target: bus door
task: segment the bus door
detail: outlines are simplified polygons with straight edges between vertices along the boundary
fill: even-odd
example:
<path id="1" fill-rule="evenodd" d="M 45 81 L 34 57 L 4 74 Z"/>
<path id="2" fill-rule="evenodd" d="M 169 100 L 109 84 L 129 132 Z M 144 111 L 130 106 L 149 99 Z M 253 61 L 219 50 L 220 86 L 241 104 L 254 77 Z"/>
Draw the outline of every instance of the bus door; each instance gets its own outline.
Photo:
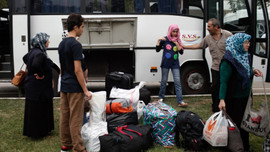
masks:
<path id="1" fill-rule="evenodd" d="M 8 77 L 10 81 L 11 76 L 11 72 L 10 55 L 9 42 L 10 38 L 9 29 L 9 14 L 8 9 L 3 9 L 1 10 L 0 11 L 0 34 L 1 32 L 0 39 L 0 79 L 1 81 L 5 80 L 9 80 L 7 79 Z"/>
<path id="2" fill-rule="evenodd" d="M 269 22 L 267 10 L 265 1 L 263 0 L 253 0 L 251 6 L 252 6 L 251 11 L 251 12 L 255 12 L 251 14 L 252 20 L 251 24 L 254 30 L 253 29 L 251 44 L 251 48 L 253 48 L 249 50 L 252 55 L 252 66 L 257 69 L 258 69 L 262 72 L 264 76 L 270 76 L 267 71 L 269 69 L 269 65 L 267 69 L 267 65 L 268 61 L 267 56 L 269 56 Z M 254 77 L 254 81 L 261 81 L 261 77 Z M 268 81 L 270 80 L 268 77 Z"/>
<path id="3" fill-rule="evenodd" d="M 265 2 L 262 0 L 249 0 L 238 2 L 236 1 L 224 0 L 222 4 L 223 12 L 222 11 L 223 16 L 222 20 L 222 28 L 232 32 L 233 34 L 241 32 L 251 35 L 251 41 L 250 39 L 251 44 L 249 50 L 251 57 L 251 62 L 252 66 L 258 69 L 266 76 L 267 59 L 268 51 L 267 51 L 269 43 L 267 39 L 269 37 L 269 33 L 268 16 Z M 259 77 L 254 77 L 254 81 L 258 81 Z"/>
<path id="4" fill-rule="evenodd" d="M 252 38 L 251 41 L 251 45 L 249 51 L 251 55 L 252 62 L 252 66 L 262 71 L 265 76 L 266 72 L 268 51 L 267 51 L 269 43 L 268 41 L 269 35 L 269 31 L 268 18 L 267 11 L 265 7 L 266 5 L 264 1 L 260 0 L 249 0 L 243 1 L 237 2 L 239 1 L 223 0 L 216 0 L 215 3 L 209 0 L 207 6 L 208 8 L 214 7 L 216 9 L 211 9 L 212 11 L 209 11 L 210 9 L 208 9 L 207 15 L 207 19 L 214 17 L 220 20 L 222 29 L 228 30 L 234 34 L 239 32 L 244 33 L 250 34 Z M 205 53 L 206 59 L 209 58 L 206 51 Z M 255 82 L 258 78 L 255 78 Z"/>
<path id="5" fill-rule="evenodd" d="M 28 37 L 28 32 L 30 27 L 28 25 L 29 16 L 27 12 L 27 5 L 28 1 L 24 0 L 19 0 L 21 1 L 15 0 L 11 0 L 10 6 L 11 26 L 12 32 L 11 30 L 12 36 L 11 34 L 12 40 L 11 44 L 12 50 L 11 57 L 13 64 L 13 69 L 12 67 L 13 74 L 17 73 L 20 69 L 23 63 L 22 57 L 27 53 L 29 48 Z"/>

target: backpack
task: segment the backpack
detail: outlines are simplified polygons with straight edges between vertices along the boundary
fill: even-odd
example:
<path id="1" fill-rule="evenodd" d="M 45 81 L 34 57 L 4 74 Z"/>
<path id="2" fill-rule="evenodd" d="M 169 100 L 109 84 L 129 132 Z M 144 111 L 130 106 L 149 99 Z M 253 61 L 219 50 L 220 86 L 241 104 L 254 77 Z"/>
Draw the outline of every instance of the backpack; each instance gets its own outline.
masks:
<path id="1" fill-rule="evenodd" d="M 177 113 L 176 122 L 177 132 L 178 130 L 181 134 L 183 138 L 183 140 L 182 144 L 185 149 L 186 150 L 190 150 L 197 151 L 202 150 L 205 144 L 203 138 L 203 133 L 204 123 L 200 116 L 190 111 L 185 111 L 183 110 Z"/>

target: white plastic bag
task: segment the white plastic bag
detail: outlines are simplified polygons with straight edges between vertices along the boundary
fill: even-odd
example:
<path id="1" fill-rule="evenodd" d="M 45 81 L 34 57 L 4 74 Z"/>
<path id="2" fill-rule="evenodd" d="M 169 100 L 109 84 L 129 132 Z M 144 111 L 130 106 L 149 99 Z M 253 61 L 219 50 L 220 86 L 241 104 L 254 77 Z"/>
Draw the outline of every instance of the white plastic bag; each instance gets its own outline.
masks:
<path id="1" fill-rule="evenodd" d="M 143 80 L 141 83 L 134 88 L 132 89 L 122 89 L 114 87 L 111 90 L 110 94 L 110 98 L 125 98 L 130 100 L 132 104 L 133 109 L 136 109 L 137 108 L 137 104 L 139 100 L 139 91 L 145 84 L 145 83 Z"/>
<path id="2" fill-rule="evenodd" d="M 92 98 L 93 99 L 89 100 L 90 106 L 90 115 L 89 122 L 83 125 L 82 129 L 81 130 L 81 135 L 85 146 L 88 152 L 96 152 L 100 151 L 100 145 L 99 136 L 101 136 L 105 134 L 108 134 L 107 128 L 106 115 L 106 91 L 99 91 L 101 92 L 96 92 L 92 93 Z"/>
<path id="3" fill-rule="evenodd" d="M 228 140 L 228 124 L 224 114 L 220 111 L 215 113 L 207 120 L 203 130 L 203 137 L 210 145 L 215 146 L 227 146 Z"/>
<path id="4" fill-rule="evenodd" d="M 92 93 L 92 97 L 90 101 L 89 99 L 90 107 L 90 116 L 89 120 L 90 124 L 91 125 L 95 123 L 99 123 L 101 121 L 106 121 L 106 91 L 98 91 L 100 92 L 96 92 Z"/>
<path id="5" fill-rule="evenodd" d="M 98 123 L 94 123 L 96 124 L 90 126 L 90 123 L 88 123 L 84 124 L 81 130 L 81 136 L 87 151 L 90 152 L 99 152 L 100 150 L 100 145 L 99 136 L 101 136 L 105 134 L 108 134 L 107 129 L 107 122 L 102 122 L 104 121 Z"/>
<path id="6" fill-rule="evenodd" d="M 137 105 L 137 109 L 138 121 L 140 119 L 143 114 L 143 108 L 145 107 L 145 103 L 141 100 L 139 100 Z"/>

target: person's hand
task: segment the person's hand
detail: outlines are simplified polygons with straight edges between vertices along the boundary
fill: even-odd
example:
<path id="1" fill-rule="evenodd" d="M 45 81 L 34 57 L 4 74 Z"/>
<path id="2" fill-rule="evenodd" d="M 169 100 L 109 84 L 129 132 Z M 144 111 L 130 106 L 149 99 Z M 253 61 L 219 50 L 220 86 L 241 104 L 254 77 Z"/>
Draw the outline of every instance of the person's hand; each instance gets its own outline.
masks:
<path id="1" fill-rule="evenodd" d="M 257 77 L 262 77 L 263 75 L 261 71 L 257 69 L 253 69 L 254 75 Z"/>
<path id="2" fill-rule="evenodd" d="M 176 46 L 180 44 L 176 41 L 172 43 L 175 43 Z"/>
<path id="3" fill-rule="evenodd" d="M 91 100 L 92 96 L 91 92 L 88 91 L 84 93 L 86 97 L 85 96 L 85 100 Z"/>
<path id="4" fill-rule="evenodd" d="M 161 40 L 165 41 L 167 40 L 163 37 L 159 38 L 156 45 L 159 46 Z"/>
<path id="5" fill-rule="evenodd" d="M 161 40 L 166 41 L 166 38 L 164 37 L 162 37 Z"/>
<path id="6" fill-rule="evenodd" d="M 219 107 L 220 110 L 225 110 L 226 112 L 226 107 L 224 99 L 221 99 L 218 107 Z"/>
<path id="7" fill-rule="evenodd" d="M 39 74 L 34 74 L 35 78 L 39 80 L 44 79 L 45 76 L 44 75 L 41 77 L 37 75 Z"/>

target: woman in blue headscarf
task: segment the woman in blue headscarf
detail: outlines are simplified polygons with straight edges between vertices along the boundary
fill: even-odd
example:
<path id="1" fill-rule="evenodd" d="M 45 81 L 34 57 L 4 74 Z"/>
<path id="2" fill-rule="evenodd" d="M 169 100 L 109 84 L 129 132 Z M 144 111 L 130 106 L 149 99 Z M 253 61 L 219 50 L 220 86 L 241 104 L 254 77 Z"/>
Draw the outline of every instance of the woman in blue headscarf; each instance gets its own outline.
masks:
<path id="1" fill-rule="evenodd" d="M 53 67 L 57 72 L 61 72 L 60 71 L 59 67 L 51 61 L 47 55 L 46 50 L 49 44 L 49 36 L 45 33 L 37 33 L 31 40 L 31 44 L 32 48 L 23 58 L 23 59 L 27 66 L 27 73 L 24 84 L 26 102 L 25 103 L 24 126 L 23 131 L 23 135 L 29 137 L 38 138 L 43 137 L 48 135 L 50 131 L 54 129 L 53 106 L 53 93 L 52 70 Z"/>
<path id="2" fill-rule="evenodd" d="M 219 107 L 220 110 L 226 110 L 227 113 L 232 119 L 236 124 L 240 131 L 241 137 L 243 142 L 244 150 L 247 151 L 249 150 L 249 133 L 245 131 L 240 127 L 250 93 L 252 84 L 253 75 L 258 76 L 262 76 L 262 73 L 256 69 L 252 69 L 250 57 L 248 51 L 250 44 L 249 40 L 252 39 L 250 35 L 243 33 L 238 33 L 229 37 L 226 41 L 226 51 L 220 66 L 220 92 L 219 96 L 220 100 Z"/>

